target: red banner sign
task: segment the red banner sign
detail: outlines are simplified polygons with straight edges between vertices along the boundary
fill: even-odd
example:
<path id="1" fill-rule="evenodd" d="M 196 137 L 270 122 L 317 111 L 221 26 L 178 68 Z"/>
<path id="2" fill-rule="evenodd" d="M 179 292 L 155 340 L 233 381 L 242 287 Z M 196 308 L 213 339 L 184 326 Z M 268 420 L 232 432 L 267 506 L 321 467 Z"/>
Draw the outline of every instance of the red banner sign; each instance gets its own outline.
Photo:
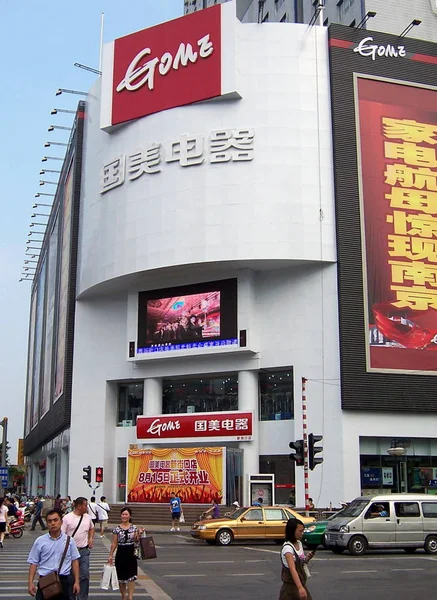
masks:
<path id="1" fill-rule="evenodd" d="M 172 439 L 180 440 L 186 438 L 194 439 L 209 438 L 243 441 L 248 441 L 252 439 L 253 423 L 253 412 L 235 412 L 196 413 L 190 414 L 164 415 L 154 417 L 138 416 L 137 421 L 137 438 L 139 439 L 157 442 Z"/>
<path id="2" fill-rule="evenodd" d="M 406 84 L 401 84 L 358 77 L 357 81 L 362 182 L 362 214 L 365 293 L 367 302 L 368 336 L 368 368 L 372 370 L 395 370 L 426 373 L 437 372 L 437 108 L 437 91 Z"/>
<path id="3" fill-rule="evenodd" d="M 189 104 L 235 91 L 229 88 L 229 70 L 233 68 L 233 60 L 229 61 L 228 41 L 232 49 L 234 45 L 228 38 L 234 34 L 235 8 L 218 5 L 117 39 L 105 47 L 102 80 L 102 110 L 101 127 L 105 128 L 168 109 Z M 222 36 L 226 31 L 226 39 Z"/>

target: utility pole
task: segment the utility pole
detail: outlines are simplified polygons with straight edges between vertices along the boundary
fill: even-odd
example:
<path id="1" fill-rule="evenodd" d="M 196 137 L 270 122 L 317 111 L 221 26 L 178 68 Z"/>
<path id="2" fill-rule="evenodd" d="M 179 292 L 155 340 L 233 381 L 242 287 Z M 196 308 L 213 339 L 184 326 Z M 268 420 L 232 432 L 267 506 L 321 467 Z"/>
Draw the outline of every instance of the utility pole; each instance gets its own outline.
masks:
<path id="1" fill-rule="evenodd" d="M 308 450 L 308 444 L 307 421 L 307 415 L 306 392 L 306 385 L 307 379 L 302 376 L 302 411 L 303 433 L 304 459 L 303 468 L 304 466 L 304 483 L 305 501 L 305 505 L 306 515 L 309 516 L 309 473 Z"/>
<path id="2" fill-rule="evenodd" d="M 3 488 L 6 488 L 8 484 L 8 471 L 6 467 L 7 436 L 7 432 L 8 418 L 4 417 L 0 424 L 3 428 L 2 441 L 2 448 L 0 466 L 0 490 L 3 491 Z"/>
<path id="3" fill-rule="evenodd" d="M 6 465 L 6 452 L 7 438 L 7 434 L 8 418 L 4 417 L 2 421 L 0 421 L 0 425 L 3 427 L 2 444 L 2 448 L 1 461 L 0 466 L 5 467 Z"/>

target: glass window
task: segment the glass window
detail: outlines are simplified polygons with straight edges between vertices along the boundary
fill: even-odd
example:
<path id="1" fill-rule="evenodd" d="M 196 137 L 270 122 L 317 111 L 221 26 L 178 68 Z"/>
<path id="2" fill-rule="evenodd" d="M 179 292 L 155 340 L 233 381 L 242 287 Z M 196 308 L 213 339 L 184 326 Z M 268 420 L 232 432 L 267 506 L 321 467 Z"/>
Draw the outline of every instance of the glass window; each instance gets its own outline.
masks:
<path id="1" fill-rule="evenodd" d="M 246 520 L 251 521 L 263 521 L 263 518 L 262 509 L 250 509 L 244 516 Z"/>
<path id="2" fill-rule="evenodd" d="M 118 426 L 135 426 L 136 424 L 137 416 L 143 414 L 143 382 L 136 382 L 138 383 L 120 384 L 118 386 Z"/>
<path id="3" fill-rule="evenodd" d="M 236 374 L 227 374 L 225 375 L 211 377 L 205 376 L 187 379 L 169 379 L 163 381 L 163 414 L 193 413 L 202 412 L 231 411 L 238 410 L 238 382 Z"/>
<path id="4" fill-rule="evenodd" d="M 265 509 L 265 516 L 267 521 L 283 521 L 288 520 L 288 518 L 285 514 L 285 512 L 281 509 Z"/>
<path id="5" fill-rule="evenodd" d="M 417 502 L 395 502 L 395 509 L 397 517 L 419 517 L 420 515 L 419 506 Z"/>
<path id="6" fill-rule="evenodd" d="M 259 474 L 274 474 L 276 487 L 275 494 L 276 505 L 289 504 L 295 507 L 295 463 L 290 461 L 288 453 L 287 455 L 261 455 L 259 458 Z"/>
<path id="7" fill-rule="evenodd" d="M 422 508 L 423 516 L 426 518 L 437 518 L 437 502 L 423 502 L 422 504 Z"/>
<path id="8" fill-rule="evenodd" d="M 293 379 L 293 371 L 291 367 L 290 368 L 281 370 L 277 369 L 273 370 L 262 370 L 259 375 L 259 387 L 260 405 L 259 409 L 261 421 L 272 420 L 286 420 L 294 418 Z"/>

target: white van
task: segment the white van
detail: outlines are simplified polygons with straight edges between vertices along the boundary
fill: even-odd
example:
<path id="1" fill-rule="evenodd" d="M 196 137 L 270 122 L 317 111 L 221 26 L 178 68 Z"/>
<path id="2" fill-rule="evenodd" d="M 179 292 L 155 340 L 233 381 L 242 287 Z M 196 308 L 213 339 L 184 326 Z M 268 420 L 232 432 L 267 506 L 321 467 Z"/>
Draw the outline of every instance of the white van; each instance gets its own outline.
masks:
<path id="1" fill-rule="evenodd" d="M 408 553 L 412 553 L 418 548 L 424 548 L 428 554 L 437 554 L 437 496 L 422 494 L 391 494 L 368 497 L 359 497 L 354 500 L 335 517 L 328 522 L 325 534 L 326 547 L 336 553 L 342 553 L 347 549 L 352 555 L 363 555 L 367 549 L 382 549 L 399 548 L 403 549 Z"/>

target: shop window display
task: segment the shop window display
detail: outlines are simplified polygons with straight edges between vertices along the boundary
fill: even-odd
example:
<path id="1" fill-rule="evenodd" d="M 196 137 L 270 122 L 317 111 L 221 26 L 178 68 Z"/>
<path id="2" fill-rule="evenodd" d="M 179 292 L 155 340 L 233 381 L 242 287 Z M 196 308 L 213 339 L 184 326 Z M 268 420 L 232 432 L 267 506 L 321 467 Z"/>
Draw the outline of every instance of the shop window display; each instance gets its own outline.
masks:
<path id="1" fill-rule="evenodd" d="M 137 416 L 143 414 L 143 382 L 137 382 L 139 383 L 119 384 L 118 389 L 118 426 L 135 426 L 136 424 Z"/>
<path id="2" fill-rule="evenodd" d="M 217 377 L 199 377 L 179 380 L 169 379 L 163 381 L 163 414 L 170 414 L 225 411 L 233 411 L 238 410 L 238 382 L 236 374 L 227 374 Z"/>
<path id="3" fill-rule="evenodd" d="M 293 383 L 293 372 L 291 368 L 287 370 L 262 370 L 259 375 L 260 417 L 260 421 L 277 420 L 285 420 L 294 418 Z"/>

